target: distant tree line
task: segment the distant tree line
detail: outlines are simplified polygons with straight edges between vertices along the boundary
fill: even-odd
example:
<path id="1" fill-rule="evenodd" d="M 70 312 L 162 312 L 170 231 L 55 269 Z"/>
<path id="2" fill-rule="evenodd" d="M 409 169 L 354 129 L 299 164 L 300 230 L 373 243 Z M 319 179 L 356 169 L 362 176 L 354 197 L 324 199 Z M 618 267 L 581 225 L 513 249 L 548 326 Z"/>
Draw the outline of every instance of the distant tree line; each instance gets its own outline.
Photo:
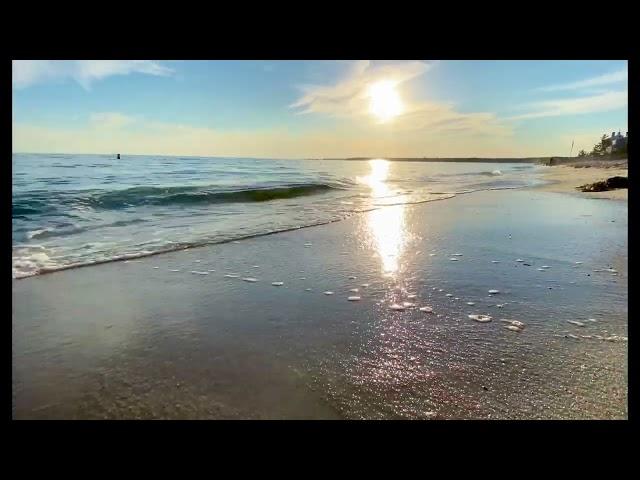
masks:
<path id="1" fill-rule="evenodd" d="M 577 157 L 594 156 L 612 155 L 619 156 L 627 156 L 627 146 L 625 143 L 624 147 L 614 153 L 607 153 L 607 149 L 612 145 L 612 140 L 606 134 L 601 137 L 599 142 L 595 144 L 591 152 L 589 154 L 584 150 L 580 150 Z"/>

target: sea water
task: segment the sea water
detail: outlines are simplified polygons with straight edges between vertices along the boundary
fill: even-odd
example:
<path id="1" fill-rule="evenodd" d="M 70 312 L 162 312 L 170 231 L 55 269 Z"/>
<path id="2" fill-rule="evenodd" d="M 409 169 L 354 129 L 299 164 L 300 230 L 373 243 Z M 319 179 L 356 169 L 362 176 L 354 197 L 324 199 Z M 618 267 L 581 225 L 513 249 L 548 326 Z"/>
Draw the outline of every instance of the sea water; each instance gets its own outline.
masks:
<path id="1" fill-rule="evenodd" d="M 104 155 L 14 154 L 12 160 L 12 207 L 13 277 L 18 278 L 71 267 L 133 258 L 202 245 L 217 243 L 337 221 L 355 214 L 394 205 L 443 200 L 462 194 L 480 190 L 523 187 L 537 182 L 540 168 L 533 164 L 497 163 L 408 162 L 377 160 L 293 160 L 150 156 Z"/>

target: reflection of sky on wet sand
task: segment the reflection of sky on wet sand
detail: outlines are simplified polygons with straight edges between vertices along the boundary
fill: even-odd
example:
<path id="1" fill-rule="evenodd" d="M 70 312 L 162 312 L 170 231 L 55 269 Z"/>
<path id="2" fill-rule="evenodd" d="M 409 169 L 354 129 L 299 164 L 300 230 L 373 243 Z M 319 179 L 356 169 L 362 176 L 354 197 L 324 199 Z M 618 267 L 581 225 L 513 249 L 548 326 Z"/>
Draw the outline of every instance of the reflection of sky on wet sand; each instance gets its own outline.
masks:
<path id="1" fill-rule="evenodd" d="M 400 270 L 402 257 L 406 244 L 405 205 L 395 205 L 388 207 L 381 208 L 368 212 L 367 224 L 368 228 L 368 240 L 376 250 L 382 262 L 382 271 L 385 275 L 393 276 Z M 388 196 L 392 192 L 386 182 L 389 172 L 390 162 L 382 158 L 369 161 L 371 172 L 368 176 L 360 177 L 359 181 L 368 185 L 371 189 L 371 194 L 374 199 Z"/>

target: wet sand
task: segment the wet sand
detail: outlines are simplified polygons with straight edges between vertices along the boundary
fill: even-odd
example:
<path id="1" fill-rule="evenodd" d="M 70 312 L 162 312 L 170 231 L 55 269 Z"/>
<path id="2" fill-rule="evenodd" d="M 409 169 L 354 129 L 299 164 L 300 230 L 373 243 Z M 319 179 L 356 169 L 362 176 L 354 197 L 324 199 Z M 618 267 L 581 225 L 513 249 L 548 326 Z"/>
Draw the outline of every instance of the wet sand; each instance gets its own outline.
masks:
<path id="1" fill-rule="evenodd" d="M 625 201 L 628 201 L 628 189 L 619 189 L 601 192 L 580 192 L 576 187 L 604 180 L 614 176 L 619 176 L 628 177 L 628 171 L 626 165 L 626 160 L 620 161 L 603 162 L 593 161 L 575 162 L 571 164 L 545 167 L 543 179 L 551 183 L 538 187 L 540 190 L 552 192 L 569 193 L 578 195 L 588 198 L 598 198 Z"/>
<path id="2" fill-rule="evenodd" d="M 475 193 L 428 204 L 383 208 L 327 225 L 130 261 L 58 272 L 13 282 L 13 418 L 35 418 L 310 419 L 496 419 L 622 419 L 627 417 L 627 204 L 529 189 Z M 475 322 L 469 315 L 491 315 L 490 323 Z M 502 319 L 524 323 L 522 331 L 513 330 Z M 429 305 L 433 313 L 418 310 Z M 393 303 L 405 309 L 391 310 Z"/>

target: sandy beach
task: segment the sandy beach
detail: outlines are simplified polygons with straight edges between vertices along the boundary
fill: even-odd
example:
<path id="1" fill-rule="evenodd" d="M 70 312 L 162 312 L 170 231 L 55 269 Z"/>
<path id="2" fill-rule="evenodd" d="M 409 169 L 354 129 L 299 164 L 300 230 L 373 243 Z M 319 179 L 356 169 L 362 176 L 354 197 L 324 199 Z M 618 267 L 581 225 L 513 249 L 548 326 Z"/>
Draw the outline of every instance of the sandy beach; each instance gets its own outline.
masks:
<path id="1" fill-rule="evenodd" d="M 622 419 L 627 417 L 627 204 L 532 189 L 469 193 L 446 201 L 387 207 L 327 225 L 145 258 L 58 272 L 13 282 L 13 417 L 19 419 L 55 418 L 88 419 L 113 418 L 252 419 Z M 489 315 L 491 322 L 479 322 L 468 316 Z"/>
<path id="2" fill-rule="evenodd" d="M 551 183 L 538 187 L 540 190 L 552 192 L 568 193 L 580 195 L 586 198 L 598 198 L 625 201 L 628 201 L 628 189 L 619 189 L 601 192 L 580 192 L 576 187 L 583 185 L 605 180 L 614 176 L 628 177 L 627 160 L 609 162 L 595 161 L 590 160 L 581 162 L 578 161 L 568 164 L 546 167 L 543 178 Z"/>

